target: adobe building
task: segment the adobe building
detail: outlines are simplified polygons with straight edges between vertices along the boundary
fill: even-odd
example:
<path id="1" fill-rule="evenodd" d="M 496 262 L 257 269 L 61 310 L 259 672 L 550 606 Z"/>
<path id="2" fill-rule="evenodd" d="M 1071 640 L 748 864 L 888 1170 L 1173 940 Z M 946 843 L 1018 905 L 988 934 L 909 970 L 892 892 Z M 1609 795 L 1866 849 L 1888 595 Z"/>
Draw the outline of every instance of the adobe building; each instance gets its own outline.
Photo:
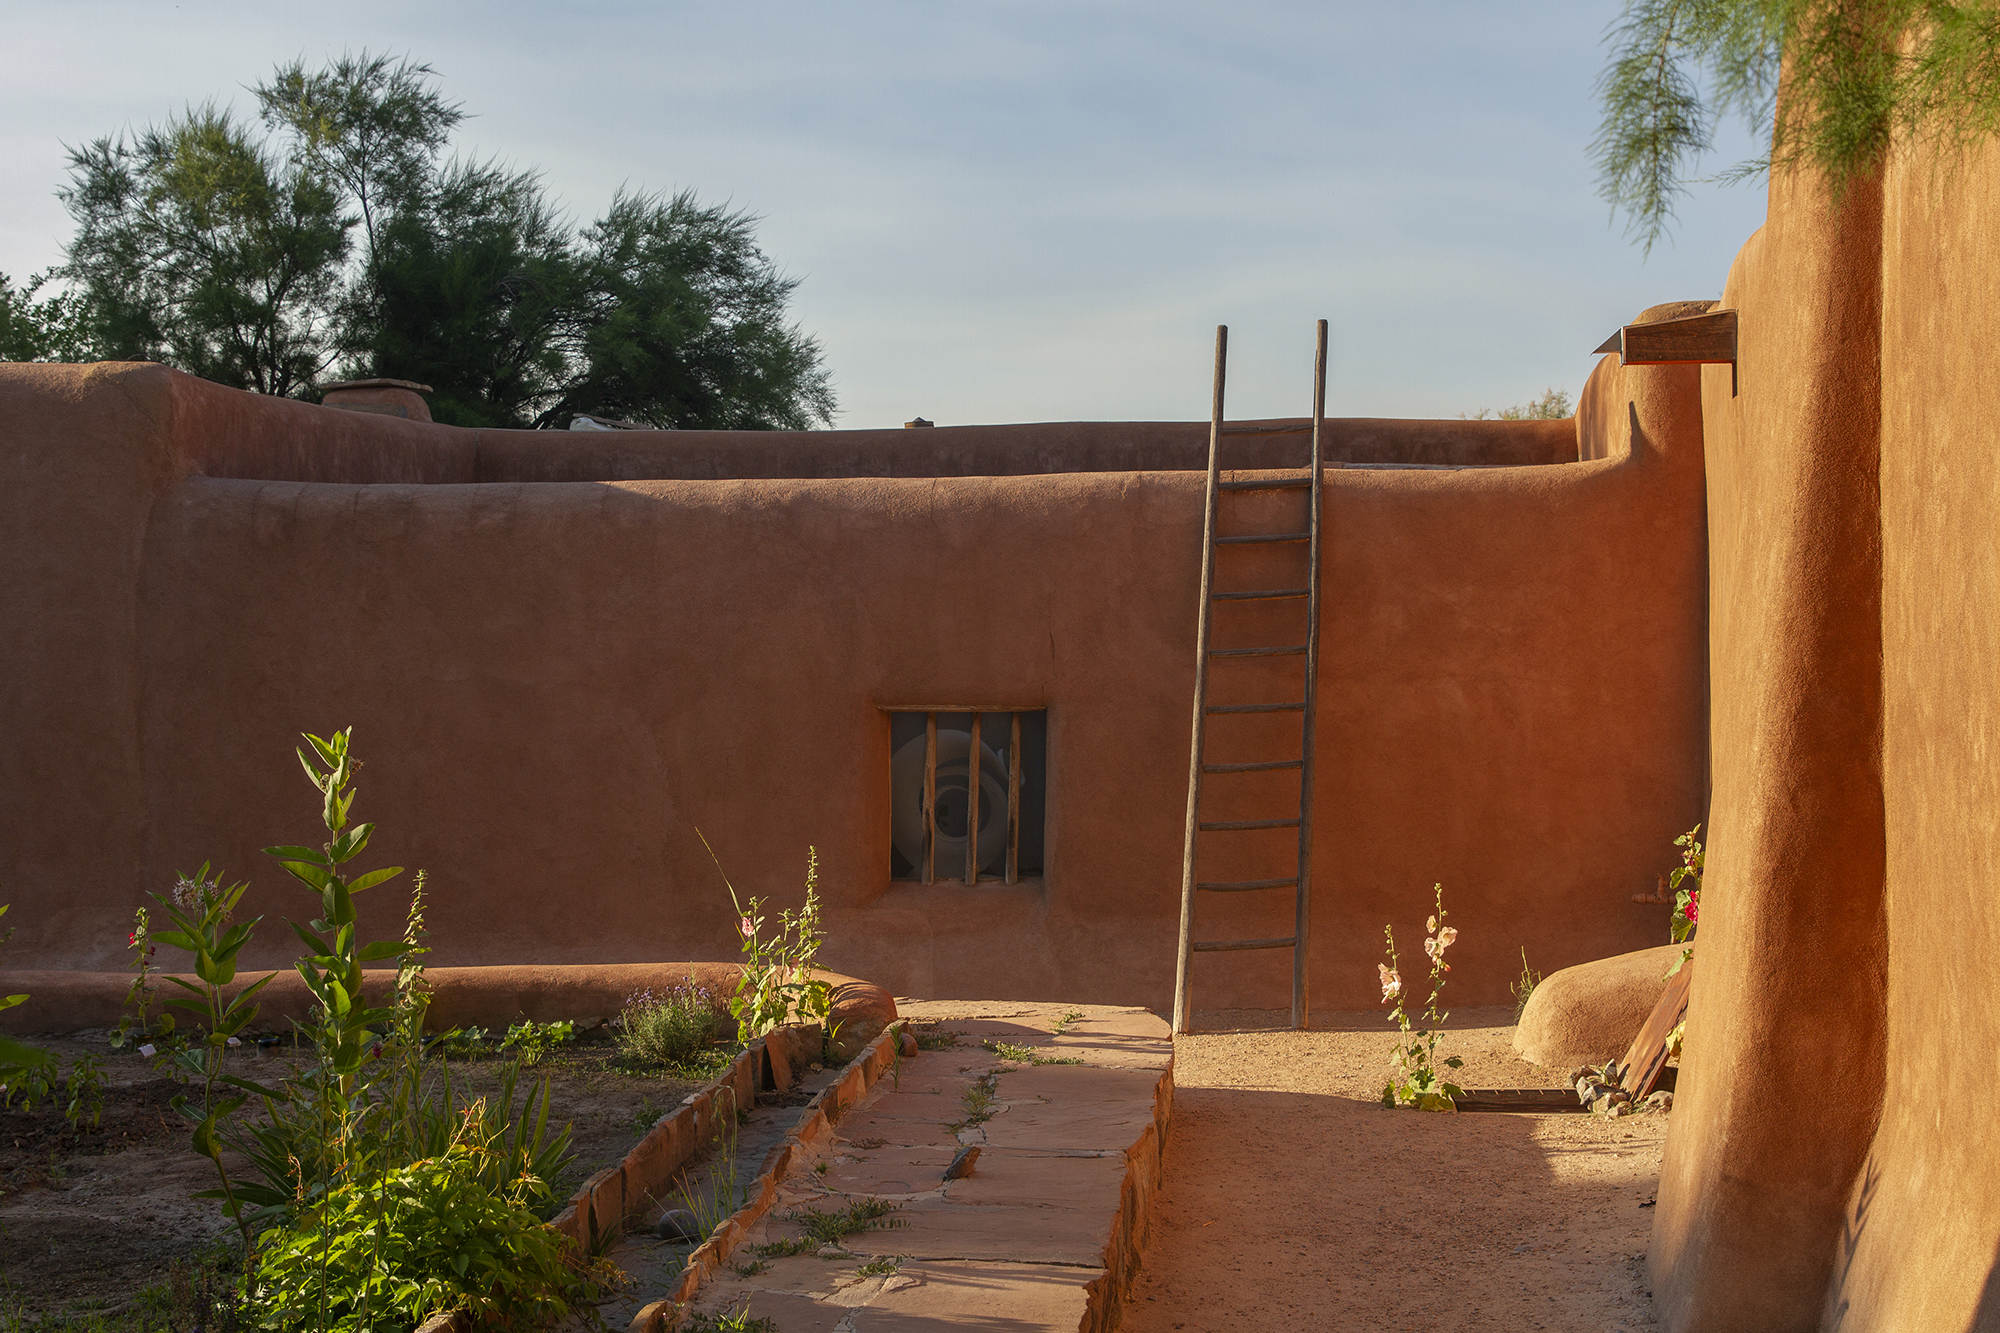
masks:
<path id="1" fill-rule="evenodd" d="M 734 956 L 734 912 L 700 830 L 739 889 L 797 903 L 809 845 L 817 848 L 830 939 L 823 962 L 905 994 L 1167 1005 L 1173 979 L 1208 430 L 1205 423 L 1097 423 L 791 433 L 477 431 L 233 392 L 154 365 L 0 366 L 6 680 L 0 684 L 0 880 L 14 904 L 13 966 L 116 971 L 142 894 L 207 860 L 254 883 L 246 909 L 286 916 L 298 897 L 257 849 L 310 835 L 317 809 L 290 753 L 298 731 L 356 726 L 361 813 L 382 826 L 371 852 L 429 872 L 435 964 L 591 963 Z M 1700 414 L 1692 368 L 1626 368 L 1606 357 L 1571 421 L 1329 423 L 1318 753 L 1313 996 L 1322 1009 L 1370 1005 L 1384 922 L 1415 928 L 1440 881 L 1464 935 L 1455 1001 L 1505 1002 L 1523 950 L 1541 971 L 1657 942 L 1661 913 L 1635 905 L 1703 809 L 1705 604 Z M 931 885 L 914 872 L 909 757 L 933 711 L 964 789 L 970 709 L 982 709 L 986 810 L 1005 797 L 1015 714 L 1025 726 L 1015 882 L 984 839 L 981 883 L 962 882 L 963 826 Z M 1289 956 L 1197 959 L 1194 996 L 1201 1007 L 1288 1003 Z M 1224 457 L 1244 467 L 1297 465 L 1308 447 L 1302 422 L 1233 424 Z M 1210 911 L 1205 928 L 1254 936 L 1291 913 L 1290 894 Z M 1218 696 L 1298 690 L 1296 662 L 1215 679 Z M 1297 800 L 1296 773 L 1233 788 L 1245 814 Z M 289 962 L 283 929 L 262 932 L 255 967 Z M 404 905 L 401 888 L 372 924 L 392 934 Z"/>
<path id="2" fill-rule="evenodd" d="M 361 803 L 385 859 L 430 870 L 437 964 L 622 962 L 733 955 L 732 915 L 700 828 L 739 887 L 795 905 L 810 843 L 829 902 L 827 965 L 910 994 L 1165 1004 L 1173 983 L 1206 428 L 1172 423 L 1058 424 L 773 435 L 483 432 L 234 393 L 154 366 L 0 366 L 0 865 L 17 968 L 116 970 L 141 895 L 205 859 L 255 881 L 249 909 L 284 916 L 299 900 L 256 851 L 316 827 L 289 745 L 297 730 L 357 726 Z M 1734 366 L 1598 366 L 1570 422 L 1332 422 L 1322 581 L 1312 985 L 1317 1008 L 1369 1006 L 1382 923 L 1414 929 L 1440 880 L 1461 930 L 1453 1002 L 1503 1002 L 1521 950 L 1542 971 L 1660 942 L 1663 913 L 1631 902 L 1669 862 L 1671 837 L 1706 817 L 1709 853 L 1695 985 L 1649 1260 L 1664 1328 L 1695 1331 L 2000 1327 L 2000 1122 L 1988 1113 L 2000 1036 L 2000 537 L 2000 383 L 1984 333 L 2000 305 L 2000 152 L 1961 164 L 1908 153 L 1837 199 L 1785 177 L 1723 293 L 1741 332 Z M 897 839 L 898 751 L 925 711 L 956 732 L 978 708 L 1024 773 L 1014 874 L 921 884 Z M 1281 955 L 1197 960 L 1196 1004 L 1282 1006 L 1289 990 Z M 1241 468 L 1296 464 L 1298 423 L 1246 423 L 1229 438 Z M 264 931 L 257 966 L 287 962 L 283 931 Z M 401 898 L 373 903 L 377 934 L 399 923 Z"/>

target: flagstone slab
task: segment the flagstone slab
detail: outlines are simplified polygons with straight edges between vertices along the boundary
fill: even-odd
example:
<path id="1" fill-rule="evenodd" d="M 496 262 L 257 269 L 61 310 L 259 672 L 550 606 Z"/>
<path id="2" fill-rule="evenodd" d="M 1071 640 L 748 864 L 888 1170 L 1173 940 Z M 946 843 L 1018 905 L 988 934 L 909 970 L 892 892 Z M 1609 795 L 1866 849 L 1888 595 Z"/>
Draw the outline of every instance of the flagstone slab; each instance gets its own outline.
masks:
<path id="1" fill-rule="evenodd" d="M 904 1016 L 962 1035 L 956 1046 L 903 1058 L 820 1135 L 798 1146 L 775 1202 L 695 1297 L 694 1310 L 709 1316 L 742 1309 L 788 1333 L 919 1333 L 1054 1330 L 1106 1333 L 1136 1264 L 1159 1174 L 1161 1133 L 1170 1103 L 1172 1048 L 1166 1024 L 1147 1012 L 1120 1007 L 1015 1002 L 898 1002 Z M 753 1273 L 755 1247 L 801 1236 L 800 1210 L 834 1214 L 866 1199 L 895 1204 L 886 1221 L 811 1252 L 766 1261 Z M 948 1181 L 943 1177 L 962 1147 L 981 1150 L 969 1173 Z M 977 1119 L 978 1088 L 992 1093 Z"/>

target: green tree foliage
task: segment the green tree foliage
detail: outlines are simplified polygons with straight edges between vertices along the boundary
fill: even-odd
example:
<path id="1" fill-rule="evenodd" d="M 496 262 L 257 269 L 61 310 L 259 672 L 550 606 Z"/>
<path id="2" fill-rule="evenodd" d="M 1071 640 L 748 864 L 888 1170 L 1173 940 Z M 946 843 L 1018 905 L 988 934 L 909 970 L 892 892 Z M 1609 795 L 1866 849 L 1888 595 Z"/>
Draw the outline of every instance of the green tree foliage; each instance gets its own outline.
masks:
<path id="1" fill-rule="evenodd" d="M 71 185 L 58 192 L 78 224 L 65 271 L 90 312 L 91 333 L 108 358 L 164 361 L 204 378 L 267 394 L 298 395 L 307 391 L 332 358 L 330 310 L 338 300 L 349 243 L 340 193 L 308 164 L 271 153 L 226 111 L 204 105 L 145 130 L 133 140 L 102 138 L 71 154 Z"/>
<path id="2" fill-rule="evenodd" d="M 1625 215 L 1647 250 L 1664 234 L 1691 167 L 1710 148 L 1718 119 L 1736 112 L 1769 137 L 1769 154 L 1725 171 L 1724 180 L 1750 178 L 1770 169 L 1815 171 L 1837 190 L 1874 170 L 1895 134 L 1955 153 L 2000 130 L 2000 10 L 1987 3 L 1952 4 L 1939 0 L 1631 0 L 1606 35 L 1613 56 L 1597 82 L 1605 117 L 1592 147 L 1603 197 Z"/>
<path id="3" fill-rule="evenodd" d="M 1460 413 L 1461 419 L 1514 421 L 1531 420 L 1561 420 L 1574 414 L 1573 398 L 1568 391 L 1550 387 L 1542 395 L 1525 403 L 1500 409 L 1482 408 L 1470 415 Z"/>
<path id="4" fill-rule="evenodd" d="M 126 141 L 100 140 L 72 154 L 72 184 L 60 194 L 79 224 L 65 271 L 80 301 L 90 347 L 106 355 L 160 360 L 208 378 L 269 393 L 310 396 L 327 375 L 409 378 L 433 385 L 436 419 L 466 426 L 561 426 L 581 412 L 673 428 L 802 429 L 831 423 L 836 404 L 818 344 L 785 317 L 797 280 L 783 276 L 754 242 L 755 217 L 696 200 L 620 191 L 603 217 L 581 230 L 566 222 L 534 173 L 445 155 L 463 111 L 440 94 L 431 67 L 362 53 L 313 69 L 294 61 L 254 90 L 266 137 L 257 140 L 225 113 L 204 107 Z M 0 322 L 0 349 L 36 343 Z M 0 318 L 15 310 L 0 287 Z"/>
<path id="5" fill-rule="evenodd" d="M 52 270 L 31 276 L 23 287 L 16 288 L 7 274 L 0 273 L 0 361 L 33 362 L 82 362 L 97 359 L 96 344 L 86 323 L 87 309 L 81 297 L 69 291 L 38 298 L 39 291 L 56 276 Z"/>
<path id="6" fill-rule="evenodd" d="M 432 67 L 364 53 L 342 56 L 321 71 L 308 70 L 302 61 L 279 67 L 271 81 L 254 89 L 263 123 L 288 135 L 296 154 L 321 175 L 337 183 L 359 209 L 369 263 L 377 251 L 379 221 L 421 196 L 452 130 L 464 119 L 458 104 L 445 102 L 432 85 L 435 73 Z"/>

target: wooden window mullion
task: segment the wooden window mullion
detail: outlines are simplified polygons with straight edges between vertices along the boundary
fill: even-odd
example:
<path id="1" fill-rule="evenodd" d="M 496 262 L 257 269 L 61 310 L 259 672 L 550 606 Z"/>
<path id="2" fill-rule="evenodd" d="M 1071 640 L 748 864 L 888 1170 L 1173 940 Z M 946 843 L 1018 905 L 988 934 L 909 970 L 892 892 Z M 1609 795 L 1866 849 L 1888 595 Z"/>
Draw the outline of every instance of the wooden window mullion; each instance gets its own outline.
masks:
<path id="1" fill-rule="evenodd" d="M 923 797 L 924 831 L 924 863 L 922 869 L 922 882 L 927 885 L 935 883 L 936 819 L 937 722 L 935 712 L 926 714 L 926 742 Z"/>
<path id="2" fill-rule="evenodd" d="M 968 763 L 967 847 L 964 883 L 968 886 L 976 885 L 979 871 L 978 854 L 982 778 L 983 774 L 982 715 L 975 712 L 972 717 Z"/>
<path id="3" fill-rule="evenodd" d="M 1005 882 L 1010 885 L 1018 883 L 1019 873 L 1019 845 L 1022 766 L 1022 737 L 1021 715 L 1017 712 L 1011 715 L 1009 752 L 1008 801 L 1008 841 L 1005 872 Z"/>

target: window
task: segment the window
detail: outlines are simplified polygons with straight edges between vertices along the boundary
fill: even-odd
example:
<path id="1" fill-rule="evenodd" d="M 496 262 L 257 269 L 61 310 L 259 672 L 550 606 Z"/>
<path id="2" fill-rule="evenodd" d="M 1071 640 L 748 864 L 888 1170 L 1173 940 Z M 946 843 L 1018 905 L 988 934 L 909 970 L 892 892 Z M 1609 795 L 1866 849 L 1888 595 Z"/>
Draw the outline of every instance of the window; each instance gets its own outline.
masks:
<path id="1" fill-rule="evenodd" d="M 1012 883 L 1043 872 L 1047 710 L 981 710 L 915 706 L 890 708 L 891 877 L 921 883 Z M 978 754 L 978 782 L 972 781 L 974 753 Z"/>

